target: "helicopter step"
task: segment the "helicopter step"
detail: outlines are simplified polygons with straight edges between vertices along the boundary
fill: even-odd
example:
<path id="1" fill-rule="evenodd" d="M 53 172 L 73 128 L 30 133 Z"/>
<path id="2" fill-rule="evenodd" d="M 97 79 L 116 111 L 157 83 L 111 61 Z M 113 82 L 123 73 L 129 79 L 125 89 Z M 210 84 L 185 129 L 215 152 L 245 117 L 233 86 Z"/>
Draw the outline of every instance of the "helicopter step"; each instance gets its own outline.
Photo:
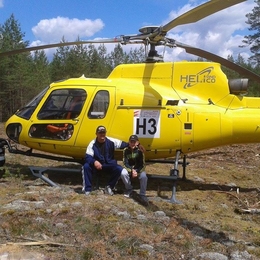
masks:
<path id="1" fill-rule="evenodd" d="M 177 185 L 178 175 L 172 175 L 168 176 L 162 175 L 151 174 L 147 174 L 148 179 L 156 179 L 163 180 L 161 179 L 167 180 L 171 180 L 173 181 L 172 192 L 171 198 L 168 200 L 167 201 L 171 202 L 169 203 L 177 204 L 181 204 L 181 202 L 176 199 L 176 191 Z M 161 186 L 158 186 L 158 196 L 160 196 L 160 192 L 159 187 Z"/>
<path id="2" fill-rule="evenodd" d="M 180 159 L 181 154 L 181 150 L 176 150 L 176 153 L 175 160 L 150 160 L 150 162 L 167 163 L 171 163 L 173 164 L 173 168 L 170 170 L 170 174 L 168 176 L 164 175 L 148 174 L 147 175 L 148 178 L 158 179 L 165 180 L 172 180 L 173 182 L 172 191 L 172 195 L 170 199 L 171 200 L 167 200 L 168 202 L 176 204 L 181 204 L 181 202 L 176 199 L 176 193 L 177 181 L 179 178 L 179 172 L 178 168 L 179 164 L 182 165 L 183 169 L 183 173 L 182 180 L 186 180 L 186 166 L 190 163 L 186 161 L 186 156 L 184 153 L 183 158 L 182 162 Z M 160 196 L 160 192 L 158 189 L 158 196 Z"/>
<path id="3" fill-rule="evenodd" d="M 156 159 L 146 160 L 147 163 L 163 163 L 174 164 L 174 166 L 177 162 L 177 164 L 182 166 L 183 170 L 182 171 L 183 175 L 182 176 L 182 180 L 186 180 L 186 167 L 190 164 L 186 159 L 186 155 L 184 155 L 183 158 L 183 160 L 177 160 L 161 159 Z M 172 177 L 170 176 L 159 175 L 158 174 L 158 178 L 160 178 L 159 176 L 161 176 L 162 179 L 163 178 L 167 179 L 167 177 Z"/>

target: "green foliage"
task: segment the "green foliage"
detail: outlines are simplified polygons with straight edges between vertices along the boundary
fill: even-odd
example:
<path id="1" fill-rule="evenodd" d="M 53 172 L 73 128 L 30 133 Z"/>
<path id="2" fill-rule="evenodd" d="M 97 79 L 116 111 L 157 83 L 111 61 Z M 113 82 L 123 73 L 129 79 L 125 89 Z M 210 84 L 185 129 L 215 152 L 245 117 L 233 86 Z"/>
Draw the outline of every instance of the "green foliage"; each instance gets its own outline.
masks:
<path id="1" fill-rule="evenodd" d="M 244 44 L 249 46 L 250 44 L 250 49 L 253 54 L 250 58 L 251 61 L 254 66 L 259 66 L 260 64 L 260 43 L 259 45 L 260 27 L 259 19 L 260 11 L 260 0 L 255 0 L 256 6 L 253 8 L 251 13 L 246 14 L 247 21 L 246 22 L 249 26 L 249 30 L 253 32 L 252 34 L 245 36 L 243 42 Z"/>
<path id="2" fill-rule="evenodd" d="M 30 61 L 29 54 L 25 53 L 23 54 L 16 55 L 9 57 L 5 57 L 1 59 L 0 66 L 0 101 L 2 105 L 5 109 L 3 110 L 1 115 L 3 120 L 7 119 L 16 109 L 22 105 L 26 99 L 25 94 L 25 88 L 30 71 L 29 65 Z M 1 51 L 5 52 L 4 51 L 21 48 L 24 48 L 28 46 L 28 42 L 24 41 L 23 40 L 24 35 L 21 31 L 20 26 L 12 14 L 9 19 L 5 23 L 3 26 L 0 26 L 0 33 L 2 37 L 1 42 Z"/>
<path id="3" fill-rule="evenodd" d="M 85 248 L 87 249 L 83 249 L 85 250 L 83 251 L 81 259 L 84 260 L 89 260 L 94 259 L 95 254 L 93 250 L 90 248 Z"/>

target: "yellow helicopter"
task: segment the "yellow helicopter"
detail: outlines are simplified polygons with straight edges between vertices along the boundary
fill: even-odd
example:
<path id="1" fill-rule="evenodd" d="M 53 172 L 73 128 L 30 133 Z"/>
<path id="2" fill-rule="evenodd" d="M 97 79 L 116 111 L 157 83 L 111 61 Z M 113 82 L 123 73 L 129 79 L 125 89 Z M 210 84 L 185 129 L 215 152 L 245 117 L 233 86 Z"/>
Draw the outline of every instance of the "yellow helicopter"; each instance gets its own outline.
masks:
<path id="1" fill-rule="evenodd" d="M 236 143 L 260 142 L 260 126 L 259 122 L 260 98 L 246 97 L 248 86 L 248 79 L 242 79 L 229 80 L 221 69 L 221 65 L 234 70 L 240 74 L 256 81 L 260 81 L 260 76 L 227 60 L 208 52 L 179 42 L 166 36 L 167 32 L 176 26 L 195 22 L 216 12 L 240 3 L 246 0 L 211 0 L 182 15 L 163 26 L 150 26 L 141 28 L 139 34 L 125 35 L 110 39 L 61 43 L 14 50 L 0 54 L 0 57 L 31 51 L 68 45 L 99 43 L 144 44 L 149 52 L 145 63 L 139 64 L 123 64 L 116 67 L 106 79 L 96 79 L 83 77 L 70 79 L 52 83 L 25 106 L 19 109 L 6 123 L 5 127 L 8 140 L 1 140 L 2 147 L 6 144 L 10 152 L 59 160 L 83 162 L 87 145 L 94 137 L 97 125 L 106 125 L 108 135 L 125 141 L 132 134 L 137 134 L 146 150 L 146 160 L 153 159 L 175 157 L 174 167 L 171 171 L 171 175 L 178 176 L 178 160 L 187 154 L 204 149 Z M 180 47 L 191 53 L 214 62 L 197 61 L 163 62 L 163 57 L 157 54 L 156 46 L 175 47 Z M 20 150 L 10 144 L 10 140 L 29 148 L 27 151 Z M 34 153 L 34 150 L 47 152 L 54 155 Z M 122 151 L 116 151 L 116 157 L 121 159 Z"/>

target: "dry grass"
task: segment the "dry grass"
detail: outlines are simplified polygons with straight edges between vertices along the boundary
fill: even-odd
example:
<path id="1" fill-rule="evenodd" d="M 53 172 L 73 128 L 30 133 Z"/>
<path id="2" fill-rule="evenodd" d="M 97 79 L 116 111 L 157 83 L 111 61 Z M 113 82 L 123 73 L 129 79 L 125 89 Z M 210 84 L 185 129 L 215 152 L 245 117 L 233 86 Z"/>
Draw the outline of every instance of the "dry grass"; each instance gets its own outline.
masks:
<path id="1" fill-rule="evenodd" d="M 40 159 L 6 153 L 6 166 L 0 170 L 0 255 L 7 251 L 9 255 L 22 254 L 34 254 L 35 259 L 77 259 L 181 259 L 187 259 L 202 252 L 208 251 L 222 253 L 228 255 L 230 251 L 241 250 L 248 250 L 256 259 L 260 258 L 260 215 L 249 213 L 245 210 L 253 209 L 257 212 L 259 205 L 259 171 L 260 160 L 258 153 L 260 144 L 253 145 L 235 145 L 205 151 L 191 155 L 187 160 L 191 163 L 187 168 L 187 175 L 188 181 L 179 181 L 177 188 L 177 199 L 183 202 L 179 205 L 169 203 L 162 199 L 171 197 L 172 183 L 168 181 L 149 180 L 147 194 L 150 199 L 149 206 L 145 207 L 131 199 L 124 198 L 121 193 L 123 188 L 122 183 L 118 183 L 118 194 L 112 197 L 108 197 L 99 191 L 87 198 L 81 192 L 81 175 L 66 173 L 48 174 L 52 180 L 60 184 L 59 188 L 50 187 L 45 183 L 34 178 L 27 167 L 33 165 L 37 166 L 66 167 L 71 165 Z M 147 173 L 168 174 L 171 164 L 155 164 L 147 165 Z M 166 216 L 158 216 L 161 210 Z M 156 195 L 160 189 L 160 198 Z M 138 188 L 138 182 L 133 184 Z M 12 205 L 19 205 L 15 209 Z"/>

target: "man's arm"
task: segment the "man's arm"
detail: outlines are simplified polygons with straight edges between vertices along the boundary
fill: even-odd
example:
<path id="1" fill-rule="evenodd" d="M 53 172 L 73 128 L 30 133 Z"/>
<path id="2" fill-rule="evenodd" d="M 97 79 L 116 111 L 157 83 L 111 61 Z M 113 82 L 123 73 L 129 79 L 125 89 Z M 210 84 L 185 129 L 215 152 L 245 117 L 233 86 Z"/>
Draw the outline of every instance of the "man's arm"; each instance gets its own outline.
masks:
<path id="1" fill-rule="evenodd" d="M 94 157 L 94 151 L 93 146 L 95 142 L 95 140 L 92 140 L 89 144 L 86 150 L 85 161 L 86 162 L 90 165 L 94 165 L 95 160 Z"/>
<path id="2" fill-rule="evenodd" d="M 132 170 L 132 166 L 130 166 L 129 161 L 127 157 L 128 150 L 126 147 L 123 151 L 123 165 L 126 170 L 127 170 L 130 174 Z"/>
<path id="3" fill-rule="evenodd" d="M 123 149 L 127 147 L 128 147 L 128 142 L 122 141 L 118 139 L 110 137 L 106 137 L 108 138 L 112 141 L 114 142 L 115 148 L 116 149 Z M 138 147 L 143 153 L 146 151 L 144 147 L 145 146 L 142 146 L 139 142 Z"/>
<path id="4" fill-rule="evenodd" d="M 144 146 L 140 144 L 140 141 L 139 144 L 136 146 L 139 148 L 142 153 L 146 152 L 146 150 Z"/>
<path id="5" fill-rule="evenodd" d="M 115 147 L 115 149 L 123 149 L 127 147 L 128 145 L 128 143 L 118 139 L 110 137 L 106 137 L 113 142 Z"/>

